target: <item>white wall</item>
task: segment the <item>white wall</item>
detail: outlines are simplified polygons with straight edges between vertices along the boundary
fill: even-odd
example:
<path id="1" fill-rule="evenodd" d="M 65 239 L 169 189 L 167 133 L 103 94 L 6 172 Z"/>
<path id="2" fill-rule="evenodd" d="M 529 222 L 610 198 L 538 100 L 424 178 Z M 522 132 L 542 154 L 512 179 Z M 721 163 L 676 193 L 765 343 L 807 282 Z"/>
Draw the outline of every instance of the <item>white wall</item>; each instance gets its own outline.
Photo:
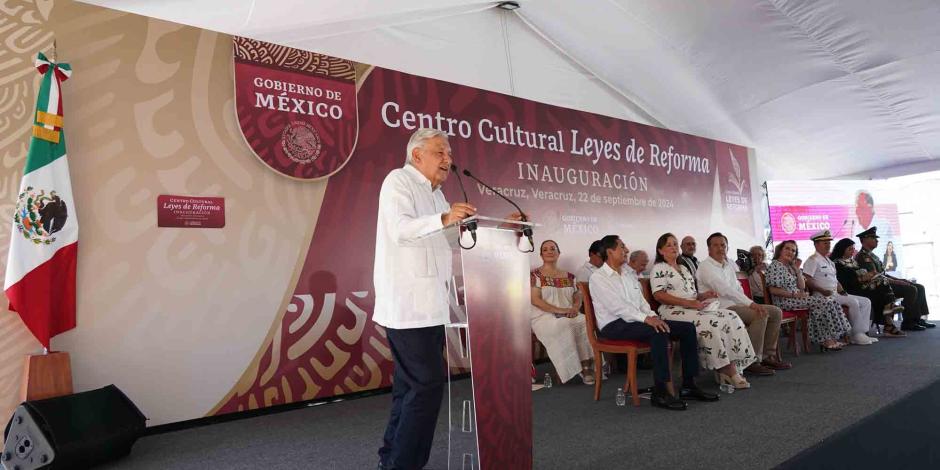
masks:
<path id="1" fill-rule="evenodd" d="M 940 171 L 935 171 L 889 179 L 904 191 L 899 191 L 899 216 L 901 224 L 903 245 L 905 255 L 903 268 L 906 275 L 912 277 L 925 286 L 934 321 L 940 317 L 940 208 L 936 205 L 940 197 Z"/>

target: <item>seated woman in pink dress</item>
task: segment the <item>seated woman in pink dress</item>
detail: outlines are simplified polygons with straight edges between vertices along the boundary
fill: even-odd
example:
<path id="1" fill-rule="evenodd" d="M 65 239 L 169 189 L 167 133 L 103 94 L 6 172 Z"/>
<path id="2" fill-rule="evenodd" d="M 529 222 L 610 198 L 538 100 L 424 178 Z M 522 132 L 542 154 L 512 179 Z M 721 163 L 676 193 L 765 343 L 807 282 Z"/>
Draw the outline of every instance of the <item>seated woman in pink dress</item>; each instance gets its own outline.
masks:
<path id="1" fill-rule="evenodd" d="M 583 382 L 589 385 L 594 384 L 593 369 L 593 352 L 588 341 L 585 318 L 579 311 L 583 300 L 576 286 L 574 275 L 557 267 L 557 263 L 560 253 L 557 243 L 551 240 L 546 240 L 541 244 L 540 255 L 544 264 L 531 272 L 531 321 L 532 329 L 538 339 L 545 347 L 561 381 L 566 382 L 580 373 Z"/>

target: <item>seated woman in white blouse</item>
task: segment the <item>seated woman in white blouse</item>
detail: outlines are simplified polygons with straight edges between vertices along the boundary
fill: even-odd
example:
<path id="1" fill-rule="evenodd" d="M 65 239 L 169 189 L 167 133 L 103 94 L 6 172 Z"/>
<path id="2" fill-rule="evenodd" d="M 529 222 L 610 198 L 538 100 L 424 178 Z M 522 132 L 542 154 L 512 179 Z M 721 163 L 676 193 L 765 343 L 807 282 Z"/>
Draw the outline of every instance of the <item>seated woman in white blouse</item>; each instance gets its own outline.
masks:
<path id="1" fill-rule="evenodd" d="M 579 311 L 583 301 L 576 287 L 574 275 L 557 267 L 560 251 L 558 244 L 550 239 L 541 243 L 540 254 L 544 264 L 531 272 L 531 303 L 533 307 L 531 314 L 532 329 L 539 341 L 544 345 L 560 379 L 565 383 L 579 373 L 585 384 L 592 385 L 596 382 L 593 373 L 593 352 L 588 341 L 585 318 Z"/>
<path id="2" fill-rule="evenodd" d="M 716 300 L 717 294 L 712 291 L 698 294 L 695 279 L 685 266 L 678 263 L 679 245 L 676 237 L 668 232 L 659 238 L 656 245 L 656 262 L 651 271 L 651 289 L 656 300 L 661 304 L 657 312 L 663 319 L 690 322 L 695 325 L 697 333 L 699 361 L 707 369 L 716 371 L 719 382 L 733 385 L 737 389 L 749 388 L 750 384 L 739 372 L 758 360 L 744 324 L 738 315 L 730 310 L 717 308 L 718 304 L 708 305 Z"/>

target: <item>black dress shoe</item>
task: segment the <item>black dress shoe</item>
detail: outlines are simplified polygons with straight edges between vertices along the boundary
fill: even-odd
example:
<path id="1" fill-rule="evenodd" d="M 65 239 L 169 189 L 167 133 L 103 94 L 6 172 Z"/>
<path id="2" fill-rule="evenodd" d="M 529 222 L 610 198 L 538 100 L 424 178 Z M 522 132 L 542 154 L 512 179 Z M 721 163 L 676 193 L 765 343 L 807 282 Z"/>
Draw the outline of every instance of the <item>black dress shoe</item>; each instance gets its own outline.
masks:
<path id="1" fill-rule="evenodd" d="M 926 330 L 926 327 L 919 325 L 921 324 L 914 323 L 908 324 L 904 324 L 902 323 L 901 329 L 907 331 L 922 331 Z"/>
<path id="2" fill-rule="evenodd" d="M 677 411 L 687 410 L 687 404 L 683 401 L 669 394 L 660 394 L 654 392 L 651 396 L 651 406 Z"/>
<path id="3" fill-rule="evenodd" d="M 714 393 L 707 392 L 696 386 L 691 388 L 682 388 L 680 392 L 680 398 L 684 400 L 693 400 L 709 402 L 718 401 L 719 399 L 719 395 Z"/>
<path id="4" fill-rule="evenodd" d="M 927 322 L 927 321 L 923 319 L 919 319 L 917 323 L 918 325 L 928 329 L 931 328 L 935 328 L 936 326 L 935 324 Z"/>

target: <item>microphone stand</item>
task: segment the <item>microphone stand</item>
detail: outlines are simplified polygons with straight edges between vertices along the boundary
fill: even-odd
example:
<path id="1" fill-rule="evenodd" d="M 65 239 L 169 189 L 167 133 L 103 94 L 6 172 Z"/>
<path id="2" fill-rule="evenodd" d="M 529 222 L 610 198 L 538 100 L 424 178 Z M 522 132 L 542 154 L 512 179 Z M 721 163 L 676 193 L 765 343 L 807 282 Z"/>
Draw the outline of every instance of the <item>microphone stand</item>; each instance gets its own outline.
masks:
<path id="1" fill-rule="evenodd" d="M 476 177 L 467 169 L 463 169 L 462 173 L 491 191 L 510 204 L 520 213 L 522 222 L 528 222 L 528 218 L 522 210 L 517 204 Z M 522 232 L 529 242 L 530 246 L 530 250 L 519 250 L 525 253 L 529 253 L 534 252 L 533 229 L 529 226 L 523 226 Z"/>
<path id="2" fill-rule="evenodd" d="M 477 235 L 476 231 L 478 227 L 476 221 L 471 221 L 462 225 L 470 232 L 473 242 L 473 244 L 468 247 L 464 246 L 462 243 L 461 237 L 458 236 L 458 245 L 463 249 L 468 250 L 474 248 L 477 243 Z M 451 164 L 450 169 L 456 175 L 459 186 L 464 198 L 465 203 L 469 204 L 469 200 L 456 165 Z"/>

